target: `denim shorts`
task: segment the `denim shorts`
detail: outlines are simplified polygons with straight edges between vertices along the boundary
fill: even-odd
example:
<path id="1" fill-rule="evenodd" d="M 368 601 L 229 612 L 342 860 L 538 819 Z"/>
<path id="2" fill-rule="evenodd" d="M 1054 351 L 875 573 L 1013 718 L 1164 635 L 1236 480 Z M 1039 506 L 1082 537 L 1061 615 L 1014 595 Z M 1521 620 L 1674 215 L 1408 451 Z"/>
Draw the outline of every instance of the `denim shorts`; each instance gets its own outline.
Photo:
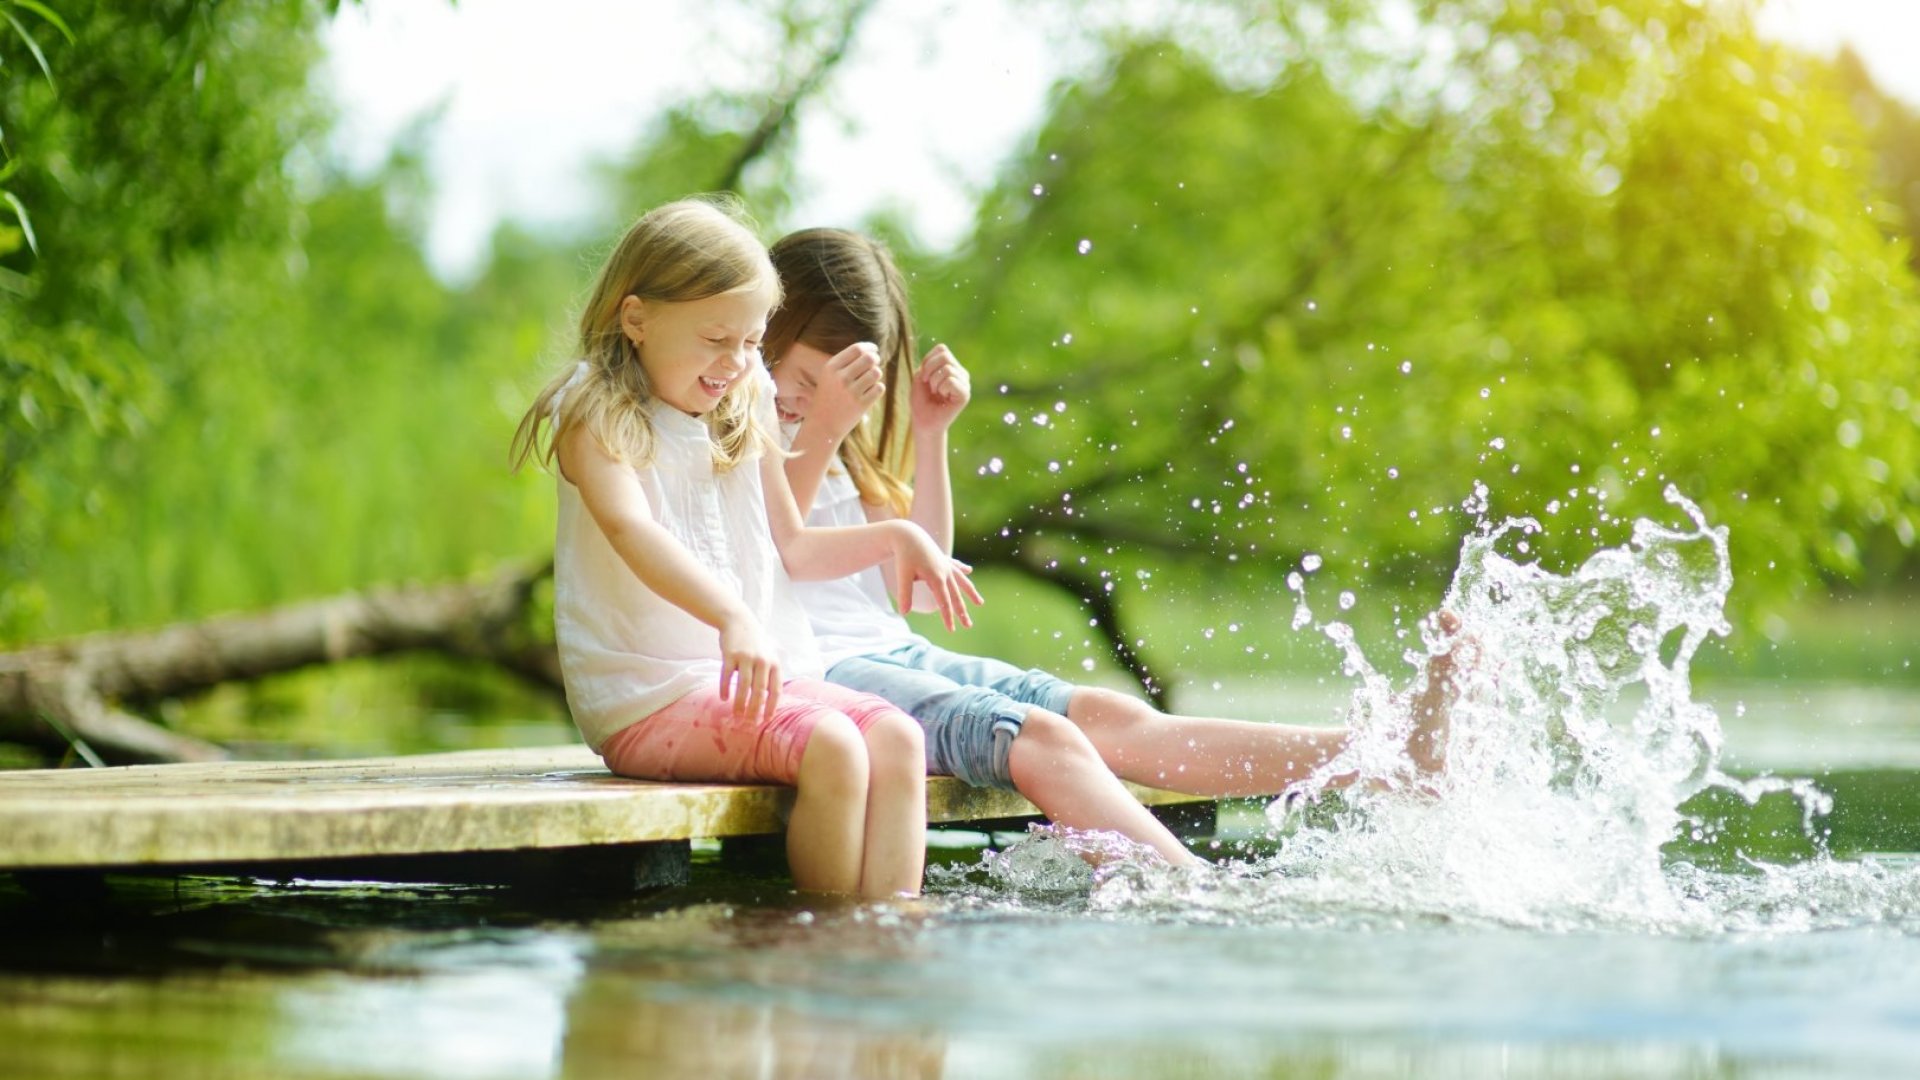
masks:
<path id="1" fill-rule="evenodd" d="M 929 774 L 956 776 L 971 786 L 1013 789 L 1009 762 L 1010 748 L 1030 708 L 1037 707 L 1064 715 L 1076 686 L 1038 669 L 1024 670 L 995 659 L 960 655 L 919 640 L 889 651 L 842 660 L 825 673 L 830 682 L 886 699 L 918 720 L 924 729 Z"/>

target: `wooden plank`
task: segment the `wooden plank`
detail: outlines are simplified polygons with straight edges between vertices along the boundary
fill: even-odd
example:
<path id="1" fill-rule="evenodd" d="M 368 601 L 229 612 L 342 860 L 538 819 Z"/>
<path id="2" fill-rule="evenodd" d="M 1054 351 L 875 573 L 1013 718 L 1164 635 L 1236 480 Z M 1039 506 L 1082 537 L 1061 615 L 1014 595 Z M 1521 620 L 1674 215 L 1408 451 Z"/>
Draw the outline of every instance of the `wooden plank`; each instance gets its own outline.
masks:
<path id="1" fill-rule="evenodd" d="M 0 869 L 158 866 L 542 849 L 748 835 L 781 832 L 792 789 L 764 786 L 652 783 L 614 777 L 584 745 L 319 762 L 243 762 L 0 772 Z M 1037 815 L 1034 806 L 1011 792 L 972 789 L 949 777 L 929 779 L 929 821 L 946 823 Z M 1149 806 L 1201 801 L 1196 797 L 1135 787 Z"/>

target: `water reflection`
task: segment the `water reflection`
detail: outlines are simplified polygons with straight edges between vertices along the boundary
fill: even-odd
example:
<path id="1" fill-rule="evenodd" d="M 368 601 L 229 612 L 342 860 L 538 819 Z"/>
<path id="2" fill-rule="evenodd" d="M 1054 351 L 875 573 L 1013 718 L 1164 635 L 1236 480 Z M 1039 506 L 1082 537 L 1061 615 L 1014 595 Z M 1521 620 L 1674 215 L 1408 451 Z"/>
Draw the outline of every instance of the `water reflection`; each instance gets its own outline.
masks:
<path id="1" fill-rule="evenodd" d="M 1256 918 L 1205 905 L 1163 909 L 1093 893 L 945 895 L 911 908 L 820 904 L 763 882 L 700 881 L 667 897 L 528 906 L 513 895 L 474 890 L 257 888 L 122 890 L 109 924 L 1 894 L 0 1006 L 0 1076 L 544 1078 L 655 1077 L 898 1077 L 1437 1076 L 1900 1075 L 1920 1054 L 1920 922 L 1807 933 L 1652 934 L 1535 931 L 1333 905 Z M 1804 907 L 1804 897 L 1785 887 L 1749 906 Z M 1754 878 L 1756 890 L 1793 885 Z"/>
<path id="2" fill-rule="evenodd" d="M 618 1076 L 745 1078 L 845 1078 L 863 1080 L 928 1080 L 945 1076 L 946 1040 L 933 1033 L 871 1031 L 852 1023 L 817 1016 L 792 1006 L 705 1000 L 678 1001 L 655 998 L 660 988 L 638 985 L 626 977 L 613 974 L 584 981 L 569 1001 L 560 1075 L 571 1080 Z"/>
<path id="3" fill-rule="evenodd" d="M 745 910 L 726 903 L 701 904 L 596 926 L 589 971 L 570 995 L 562 1074 L 571 1077 L 610 1075 L 623 1063 L 665 1076 L 927 1078 L 945 1075 L 946 1042 L 928 1018 L 882 1027 L 864 1003 L 900 1002 L 899 973 L 913 971 L 924 958 L 923 931 L 932 917 L 929 904 L 873 905 L 791 898 L 785 903 Z"/>

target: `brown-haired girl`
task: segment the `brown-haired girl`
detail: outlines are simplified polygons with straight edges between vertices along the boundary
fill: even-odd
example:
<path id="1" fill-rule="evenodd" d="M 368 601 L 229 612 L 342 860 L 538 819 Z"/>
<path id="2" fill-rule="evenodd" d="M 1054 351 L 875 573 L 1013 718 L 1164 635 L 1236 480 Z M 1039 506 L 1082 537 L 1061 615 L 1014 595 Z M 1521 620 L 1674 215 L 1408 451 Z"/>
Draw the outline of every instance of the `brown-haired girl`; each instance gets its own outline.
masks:
<path id="1" fill-rule="evenodd" d="M 811 583 L 797 589 L 822 651 L 829 681 L 888 699 L 923 722 L 929 771 L 959 776 L 971 784 L 1016 789 L 1056 822 L 1077 828 L 1118 831 L 1179 864 L 1194 857 L 1119 781 L 1218 797 L 1275 794 L 1302 780 L 1346 746 L 1349 730 L 1164 714 L 1143 701 L 1107 689 L 1075 685 L 1046 672 L 947 651 L 918 636 L 889 605 L 889 584 L 876 568 L 844 579 Z M 776 387 L 776 407 L 794 451 L 785 466 L 792 491 L 817 526 L 909 518 L 951 551 L 953 532 L 946 431 L 970 399 L 969 376 L 946 346 L 935 346 L 916 369 L 912 323 L 902 279 L 884 245 L 860 234 L 832 228 L 791 233 L 770 248 L 786 298 L 769 325 L 766 350 Z M 1412 705 L 1417 728 L 1407 747 L 1416 767 L 1430 771 L 1442 765 L 1450 661 L 1432 662 Z M 907 598 L 910 589 L 895 581 L 892 593 Z"/>

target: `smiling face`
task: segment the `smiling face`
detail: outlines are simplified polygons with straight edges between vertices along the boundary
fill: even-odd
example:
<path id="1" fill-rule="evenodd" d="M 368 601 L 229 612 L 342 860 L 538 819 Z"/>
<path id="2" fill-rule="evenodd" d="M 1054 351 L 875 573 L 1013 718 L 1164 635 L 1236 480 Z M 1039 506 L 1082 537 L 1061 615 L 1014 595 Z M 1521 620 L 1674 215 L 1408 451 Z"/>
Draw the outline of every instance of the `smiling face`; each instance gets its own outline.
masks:
<path id="1" fill-rule="evenodd" d="M 729 391 L 761 363 L 759 348 L 773 300 L 771 289 L 752 288 L 684 302 L 649 301 L 630 295 L 621 303 L 621 329 L 635 345 L 655 397 L 692 416 L 702 416 L 717 406 Z"/>
<path id="2" fill-rule="evenodd" d="M 775 402 L 780 421 L 784 423 L 797 423 L 805 419 L 824 367 L 831 358 L 827 353 L 802 342 L 794 342 L 774 365 L 771 372 L 775 385 Z"/>

